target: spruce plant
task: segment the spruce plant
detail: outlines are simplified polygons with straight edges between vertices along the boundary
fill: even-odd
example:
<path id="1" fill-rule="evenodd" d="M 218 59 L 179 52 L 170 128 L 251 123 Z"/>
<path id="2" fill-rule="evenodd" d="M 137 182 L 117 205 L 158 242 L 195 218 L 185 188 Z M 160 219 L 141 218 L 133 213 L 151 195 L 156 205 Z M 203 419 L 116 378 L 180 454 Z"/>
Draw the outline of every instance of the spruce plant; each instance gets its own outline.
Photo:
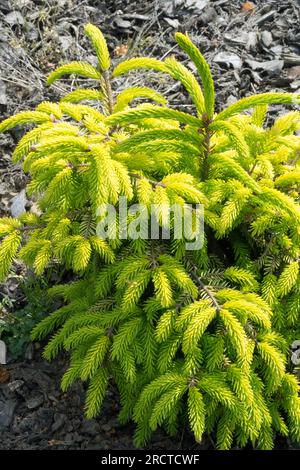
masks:
<path id="1" fill-rule="evenodd" d="M 67 74 L 77 74 L 95 82 L 95 88 L 79 88 L 63 97 L 59 103 L 43 102 L 35 110 L 22 112 L 0 123 L 0 133 L 19 125 L 36 124 L 18 143 L 12 157 L 14 162 L 23 161 L 23 169 L 31 176 L 26 192 L 38 199 L 39 213 L 28 212 L 17 218 L 3 217 L 0 222 L 0 276 L 3 280 L 10 271 L 13 259 L 18 256 L 40 276 L 47 267 L 61 265 L 74 274 L 72 282 L 52 287 L 48 294 L 61 300 L 61 307 L 45 318 L 33 329 L 32 338 L 37 341 L 52 335 L 44 351 L 44 357 L 50 361 L 63 349 L 70 352 L 70 366 L 62 379 L 62 389 L 66 390 L 78 379 L 87 381 L 86 414 L 90 419 L 99 414 L 110 380 L 118 386 L 122 406 L 119 418 L 123 424 L 133 419 L 136 424 L 135 445 L 144 446 L 157 428 L 163 426 L 171 436 L 188 424 L 198 443 L 208 432 L 218 449 L 228 449 L 235 445 L 243 447 L 250 443 L 255 448 L 272 449 L 276 433 L 300 442 L 300 415 L 299 386 L 289 358 L 291 341 L 299 339 L 300 287 L 299 260 L 300 250 L 299 167 L 300 137 L 295 132 L 300 129 L 299 95 L 286 93 L 266 93 L 243 98 L 216 114 L 214 100 L 214 84 L 208 64 L 188 36 L 178 33 L 174 36 L 179 46 L 194 64 L 200 79 L 172 56 L 162 61 L 150 58 L 133 58 L 120 63 L 111 74 L 109 53 L 102 34 L 93 24 L 85 27 L 98 59 L 98 67 L 82 62 L 74 62 L 61 66 L 49 76 L 48 85 Z M 189 114 L 169 107 L 164 96 L 147 87 L 128 88 L 117 95 L 112 91 L 112 78 L 140 68 L 166 73 L 181 83 L 195 105 L 195 113 Z M 119 230 L 121 222 L 121 202 L 125 200 L 145 208 L 141 221 L 148 226 L 151 204 L 161 231 L 156 239 L 114 236 L 100 237 L 97 228 L 104 216 L 98 207 L 116 207 L 116 223 L 108 226 L 108 231 Z M 199 204 L 204 207 L 203 243 L 196 249 L 188 249 L 191 236 L 176 237 L 175 215 L 170 217 L 170 208 L 174 205 L 184 210 L 188 205 L 195 225 L 195 211 Z M 268 126 L 268 105 L 292 105 L 292 109 Z M 137 98 L 153 100 L 155 104 L 137 102 L 132 108 L 132 101 Z M 123 229 L 127 230 L 134 217 L 129 211 Z M 169 231 L 169 239 L 162 235 Z"/>

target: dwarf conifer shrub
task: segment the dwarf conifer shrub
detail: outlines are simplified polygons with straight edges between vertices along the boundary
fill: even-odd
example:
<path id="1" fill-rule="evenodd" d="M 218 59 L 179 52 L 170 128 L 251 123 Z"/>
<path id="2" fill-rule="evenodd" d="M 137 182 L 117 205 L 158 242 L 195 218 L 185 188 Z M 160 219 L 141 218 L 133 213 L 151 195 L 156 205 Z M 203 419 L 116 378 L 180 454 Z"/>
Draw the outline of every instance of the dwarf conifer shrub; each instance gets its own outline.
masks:
<path id="1" fill-rule="evenodd" d="M 297 380 L 288 359 L 291 341 L 299 337 L 300 287 L 299 261 L 300 221 L 299 196 L 300 166 L 299 112 L 295 110 L 277 118 L 272 126 L 267 125 L 268 104 L 298 105 L 300 94 L 268 93 L 243 98 L 216 115 L 214 105 L 214 84 L 208 64 L 187 36 L 177 33 L 176 42 L 194 63 L 200 79 L 200 84 L 193 73 L 173 57 L 162 61 L 149 58 L 132 58 L 118 65 L 111 75 L 118 76 L 138 68 L 153 69 L 180 81 L 195 105 L 195 115 L 169 108 L 163 96 L 148 88 L 128 88 L 115 98 L 111 87 L 110 60 L 106 44 L 100 31 L 88 24 L 86 30 L 98 56 L 98 68 L 79 61 L 63 65 L 49 76 L 49 84 L 66 74 L 78 74 L 95 81 L 97 87 L 72 91 L 58 103 L 42 103 L 33 111 L 20 113 L 0 123 L 1 133 L 19 124 L 37 124 L 20 141 L 12 155 L 15 162 L 23 160 L 24 170 L 32 176 L 27 191 L 38 199 L 40 214 L 25 213 L 17 219 L 3 218 L 0 224 L 0 275 L 5 278 L 15 255 L 20 257 L 40 275 L 50 265 L 60 264 L 74 272 L 74 282 L 52 287 L 49 294 L 62 299 L 62 306 L 34 327 L 32 337 L 39 340 L 53 334 L 44 351 L 45 358 L 52 359 L 63 349 L 70 351 L 70 366 L 61 381 L 64 391 L 77 379 L 87 381 L 86 415 L 91 418 L 99 414 L 110 379 L 118 385 L 122 407 L 119 418 L 123 424 L 132 419 L 137 423 L 136 446 L 144 445 L 158 426 L 164 426 L 171 435 L 187 423 L 198 441 L 209 432 L 218 449 L 228 449 L 234 444 L 242 447 L 249 443 L 261 449 L 272 449 L 275 433 L 300 441 L 300 407 Z M 155 217 L 161 229 L 158 238 L 100 237 L 96 227 L 104 218 L 99 208 L 107 204 L 117 208 L 114 224 L 108 224 L 108 233 L 121 226 L 120 196 L 145 208 L 140 224 L 149 222 L 151 205 L 155 206 Z M 188 205 L 194 215 L 198 203 L 204 206 L 203 244 L 196 249 L 188 249 L 189 234 L 176 237 L 175 217 L 169 215 L 173 204 L 183 209 Z M 157 103 L 129 105 L 137 96 L 153 100 Z M 128 211 L 125 221 L 125 232 L 134 217 Z M 163 237 L 163 229 L 170 232 L 169 240 Z M 192 228 L 196 218 L 192 215 Z"/>

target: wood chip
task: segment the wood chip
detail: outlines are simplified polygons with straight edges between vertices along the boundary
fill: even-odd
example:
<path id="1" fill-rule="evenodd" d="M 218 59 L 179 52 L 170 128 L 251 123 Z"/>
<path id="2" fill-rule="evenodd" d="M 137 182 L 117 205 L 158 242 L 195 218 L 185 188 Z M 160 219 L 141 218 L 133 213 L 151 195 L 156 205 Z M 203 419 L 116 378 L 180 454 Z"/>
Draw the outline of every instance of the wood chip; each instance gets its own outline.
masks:
<path id="1" fill-rule="evenodd" d="M 9 374 L 8 370 L 3 367 L 0 366 L 0 384 L 2 384 L 8 382 L 10 378 L 10 374 Z"/>
<path id="2" fill-rule="evenodd" d="M 253 11 L 255 9 L 255 5 L 251 2 L 246 1 L 248 2 L 243 3 L 242 7 L 242 11 L 249 12 L 249 11 Z"/>
<path id="3" fill-rule="evenodd" d="M 126 44 L 122 44 L 124 45 L 117 46 L 114 50 L 114 55 L 117 57 L 121 57 L 127 54 L 129 46 Z"/>

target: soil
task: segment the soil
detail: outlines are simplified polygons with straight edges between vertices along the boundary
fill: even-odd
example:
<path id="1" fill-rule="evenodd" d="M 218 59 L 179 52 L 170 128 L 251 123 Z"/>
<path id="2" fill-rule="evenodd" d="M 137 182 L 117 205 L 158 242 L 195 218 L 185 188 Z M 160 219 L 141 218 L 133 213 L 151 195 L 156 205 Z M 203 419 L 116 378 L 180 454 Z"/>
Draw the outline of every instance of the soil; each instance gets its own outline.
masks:
<path id="1" fill-rule="evenodd" d="M 99 26 L 107 39 L 114 65 L 124 58 L 143 55 L 162 58 L 173 54 L 191 65 L 175 45 L 174 31 L 187 32 L 209 61 L 215 80 L 218 110 L 244 96 L 258 92 L 275 91 L 300 92 L 300 0 L 275 0 L 248 2 L 233 0 L 94 0 L 0 0 L 0 120 L 24 109 L 31 109 L 43 100 L 56 100 L 77 84 L 71 80 L 63 80 L 51 88 L 45 87 L 45 78 L 58 64 L 71 60 L 87 60 L 93 63 L 95 59 L 83 33 L 83 25 L 90 21 Z M 78 384 L 68 393 L 62 393 L 59 387 L 60 378 L 66 366 L 65 357 L 50 365 L 42 360 L 39 351 L 34 350 L 33 358 L 17 362 L 11 361 L 0 373 L 0 399 L 0 449 L 132 449 L 133 425 L 121 427 L 117 421 L 118 403 L 117 393 L 112 386 L 101 416 L 97 420 L 86 421 L 83 416 L 84 385 Z M 11 151 L 24 131 L 18 128 L 0 137 L 0 216 L 7 216 L 23 208 L 28 209 L 33 202 L 27 200 L 23 190 L 27 179 L 20 167 L 11 165 Z M 169 79 L 159 79 L 155 73 L 148 72 L 143 75 L 133 73 L 128 77 L 115 79 L 114 90 L 120 90 L 131 84 L 146 83 L 164 93 L 172 104 L 179 109 L 192 111 L 192 105 L 180 86 Z M 198 445 L 185 429 L 180 437 L 170 439 L 159 430 L 154 436 L 147 449 L 205 449 L 214 447 L 210 439 Z M 13 301 L 19 295 L 15 279 L 10 284 L 0 285 L 0 300 L 8 296 Z M 284 441 L 278 447 L 289 447 Z M 281 107 L 276 107 L 276 112 L 282 112 Z M 4 312 L 9 315 L 9 308 Z"/>
<path id="2" fill-rule="evenodd" d="M 129 450 L 134 449 L 133 442 L 134 425 L 130 424 L 125 426 L 120 425 L 117 418 L 119 408 L 117 392 L 112 385 L 107 395 L 101 415 L 97 419 L 91 420 L 84 419 L 84 384 L 78 383 L 67 393 L 62 392 L 59 385 L 61 376 L 66 367 L 66 360 L 62 358 L 50 364 L 40 359 L 40 354 L 35 354 L 35 360 L 9 364 L 6 368 L 6 383 L 0 385 L 0 450 L 71 449 L 94 449 Z M 212 448 L 210 441 L 205 441 L 200 445 L 196 445 L 188 431 L 184 430 L 176 439 L 171 439 L 159 430 L 146 449 L 174 449 L 203 449 Z"/>

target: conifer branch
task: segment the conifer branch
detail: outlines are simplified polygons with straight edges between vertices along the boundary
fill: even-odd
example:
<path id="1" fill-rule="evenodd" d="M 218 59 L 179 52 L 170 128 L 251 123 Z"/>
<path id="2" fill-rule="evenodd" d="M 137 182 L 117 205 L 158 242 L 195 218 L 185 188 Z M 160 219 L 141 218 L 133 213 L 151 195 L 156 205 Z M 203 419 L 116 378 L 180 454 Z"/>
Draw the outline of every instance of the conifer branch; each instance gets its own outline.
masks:
<path id="1" fill-rule="evenodd" d="M 212 305 L 217 309 L 215 310 L 219 313 L 220 312 L 222 307 L 221 306 L 218 302 L 213 294 L 209 288 L 205 285 L 201 279 L 197 274 L 198 269 L 196 265 L 192 264 L 191 266 L 192 268 L 191 275 L 196 284 L 200 287 L 199 288 L 205 292 L 211 301 Z"/>
<path id="2" fill-rule="evenodd" d="M 144 179 L 154 187 L 160 187 L 167 188 L 167 185 L 161 182 L 157 181 L 151 180 L 139 174 L 131 172 L 128 172 L 128 175 L 133 178 L 136 179 L 141 180 L 139 179 Z M 76 164 L 68 163 L 68 167 L 72 169 L 83 167 L 82 168 L 90 167 L 90 164 L 88 163 L 84 163 Z"/>
<path id="3" fill-rule="evenodd" d="M 37 225 L 28 226 L 18 227 L 14 227 L 14 231 L 19 232 L 23 232 L 35 230 L 40 228 L 44 228 L 47 226 L 44 224 L 35 224 Z M 1 237 L 0 235 L 0 239 L 2 239 L 6 237 L 6 235 L 2 235 Z"/>
<path id="4" fill-rule="evenodd" d="M 207 179 L 209 170 L 208 163 L 208 161 L 211 149 L 210 146 L 210 142 L 212 134 L 212 131 L 208 128 L 212 121 L 210 119 L 206 113 L 202 117 L 203 127 L 199 129 L 202 134 L 204 135 L 203 148 L 204 150 L 200 164 L 202 165 L 201 168 L 201 180 L 204 181 Z"/>
<path id="5" fill-rule="evenodd" d="M 108 110 L 109 114 L 113 114 L 114 107 L 114 103 L 112 89 L 110 80 L 109 71 L 108 70 L 104 70 L 102 75 L 104 83 L 105 89 L 105 95 L 107 100 Z"/>
<path id="6" fill-rule="evenodd" d="M 44 224 L 35 224 L 37 225 L 28 226 L 24 226 L 17 229 L 18 230 L 22 232 L 24 231 L 33 230 L 41 228 L 45 228 L 46 225 Z"/>
<path id="7" fill-rule="evenodd" d="M 159 182 L 146 178 L 143 176 L 135 173 L 129 172 L 129 176 L 136 179 L 145 179 L 154 187 L 161 187 L 166 188 L 167 186 L 167 185 L 161 182 Z"/>

